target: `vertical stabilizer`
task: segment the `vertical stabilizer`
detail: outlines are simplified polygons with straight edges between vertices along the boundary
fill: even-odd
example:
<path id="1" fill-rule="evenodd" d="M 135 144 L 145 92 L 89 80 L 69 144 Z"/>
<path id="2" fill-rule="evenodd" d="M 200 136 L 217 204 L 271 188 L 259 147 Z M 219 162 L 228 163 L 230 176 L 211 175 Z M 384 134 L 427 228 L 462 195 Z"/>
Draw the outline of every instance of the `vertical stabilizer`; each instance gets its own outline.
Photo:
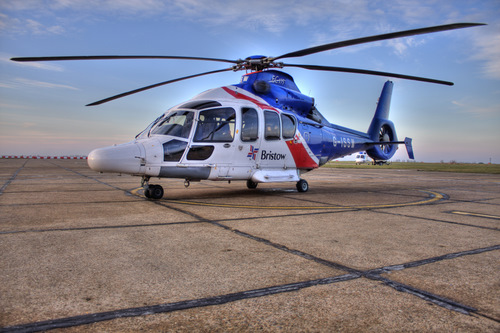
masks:
<path id="1" fill-rule="evenodd" d="M 375 114 L 375 117 L 384 119 L 388 119 L 391 101 L 393 86 L 393 82 L 391 81 L 387 81 L 384 85 L 384 86 L 381 93 Z"/>
<path id="2" fill-rule="evenodd" d="M 393 81 L 387 81 L 384 85 L 378 102 L 376 110 L 368 131 L 369 136 L 375 141 L 378 141 L 379 130 L 381 122 L 381 120 L 387 120 L 389 116 L 390 107 L 393 87 Z"/>
<path id="3" fill-rule="evenodd" d="M 372 141 L 380 144 L 375 145 L 366 151 L 368 155 L 375 160 L 389 160 L 395 153 L 397 149 L 397 144 L 393 143 L 397 141 L 397 137 L 394 125 L 389 119 L 388 121 L 393 85 L 392 81 L 388 81 L 384 84 L 375 113 L 367 133 Z"/>

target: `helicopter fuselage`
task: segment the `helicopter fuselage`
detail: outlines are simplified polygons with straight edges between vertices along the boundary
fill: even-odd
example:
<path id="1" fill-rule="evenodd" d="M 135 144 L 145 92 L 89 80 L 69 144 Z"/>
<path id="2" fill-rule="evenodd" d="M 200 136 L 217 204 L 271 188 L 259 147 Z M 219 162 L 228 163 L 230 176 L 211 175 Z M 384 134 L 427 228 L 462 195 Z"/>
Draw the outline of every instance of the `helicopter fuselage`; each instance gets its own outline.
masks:
<path id="1" fill-rule="evenodd" d="M 188 181 L 207 180 L 247 180 L 254 184 L 266 182 L 299 182 L 301 174 L 316 168 L 331 160 L 360 151 L 380 148 L 374 145 L 369 133 L 365 133 L 330 124 L 315 108 L 313 99 L 300 93 L 292 78 L 285 73 L 270 70 L 244 75 L 240 84 L 211 89 L 170 109 L 152 123 L 131 142 L 94 150 L 89 154 L 88 163 L 94 171 L 131 174 L 146 177 L 184 178 Z M 391 150 L 382 157 L 390 158 L 395 151 L 395 145 L 387 145 Z M 396 141 L 395 133 L 392 126 L 393 134 L 384 141 Z"/>

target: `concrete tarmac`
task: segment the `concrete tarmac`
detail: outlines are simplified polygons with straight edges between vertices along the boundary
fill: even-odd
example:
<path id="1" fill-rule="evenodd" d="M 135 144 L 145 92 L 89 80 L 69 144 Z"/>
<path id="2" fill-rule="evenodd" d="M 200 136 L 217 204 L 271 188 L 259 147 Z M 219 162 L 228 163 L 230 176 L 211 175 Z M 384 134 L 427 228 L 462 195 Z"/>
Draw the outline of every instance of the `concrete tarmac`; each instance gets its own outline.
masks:
<path id="1" fill-rule="evenodd" d="M 294 183 L 260 184 L 257 189 L 249 190 L 244 182 L 198 182 L 185 189 L 183 180 L 151 180 L 165 188 L 165 198 L 155 201 L 144 198 L 138 177 L 94 173 L 82 160 L 0 160 L 0 332 L 27 332 L 50 330 L 65 332 L 121 332 L 154 331 L 172 332 L 283 331 L 340 332 L 381 331 L 390 332 L 411 331 L 500 332 L 500 177 L 496 175 L 467 174 L 371 169 L 340 169 L 322 168 L 304 175 L 311 188 L 305 193 L 296 192 Z"/>

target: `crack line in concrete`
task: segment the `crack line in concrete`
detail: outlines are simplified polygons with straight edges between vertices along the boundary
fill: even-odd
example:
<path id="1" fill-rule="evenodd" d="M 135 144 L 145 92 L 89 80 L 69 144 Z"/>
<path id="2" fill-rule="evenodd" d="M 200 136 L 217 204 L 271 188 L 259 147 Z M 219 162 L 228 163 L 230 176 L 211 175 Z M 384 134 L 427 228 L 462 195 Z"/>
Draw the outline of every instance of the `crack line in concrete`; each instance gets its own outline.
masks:
<path id="1" fill-rule="evenodd" d="M 194 308 L 218 305 L 241 300 L 300 290 L 306 288 L 318 285 L 330 284 L 347 281 L 359 278 L 359 275 L 349 274 L 339 276 L 274 286 L 210 297 L 155 305 L 123 309 L 112 311 L 82 315 L 38 322 L 1 328 L 0 332 L 32 332 L 77 326 L 127 317 L 133 317 L 184 310 Z"/>

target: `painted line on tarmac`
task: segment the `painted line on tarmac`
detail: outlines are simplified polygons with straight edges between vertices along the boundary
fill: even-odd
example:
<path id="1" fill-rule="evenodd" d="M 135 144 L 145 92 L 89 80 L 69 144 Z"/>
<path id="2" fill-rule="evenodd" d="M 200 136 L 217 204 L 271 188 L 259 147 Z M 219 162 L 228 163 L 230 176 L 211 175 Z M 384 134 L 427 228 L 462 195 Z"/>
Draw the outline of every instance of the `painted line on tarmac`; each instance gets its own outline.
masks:
<path id="1" fill-rule="evenodd" d="M 492 215 L 477 213 L 470 212 L 456 211 L 451 211 L 448 213 L 454 214 L 466 216 L 477 217 L 491 219 L 500 220 L 500 216 Z"/>
<path id="2" fill-rule="evenodd" d="M 379 211 L 375 210 L 373 211 L 382 214 L 384 214 L 396 216 L 400 216 L 415 219 L 421 220 L 427 222 L 435 222 L 449 224 L 462 226 L 475 228 L 491 230 L 498 231 L 499 229 L 495 227 L 486 226 L 468 223 L 457 222 L 455 221 L 450 221 L 442 219 L 426 217 L 419 216 L 399 213 L 392 212 L 386 211 Z"/>
<path id="3" fill-rule="evenodd" d="M 382 204 L 366 205 L 338 206 L 270 206 L 252 205 L 230 204 L 212 203 L 196 201 L 192 201 L 169 199 L 161 199 L 161 201 L 170 203 L 187 205 L 211 207 L 228 208 L 251 209 L 289 210 L 328 210 L 351 209 L 364 209 L 387 208 L 404 207 L 431 204 L 447 198 L 445 194 L 427 190 L 417 190 L 428 194 L 429 196 L 423 200 L 416 201 L 412 202 L 402 203 Z M 142 196 L 140 192 L 142 187 L 130 191 L 131 194 L 138 196 Z"/>

